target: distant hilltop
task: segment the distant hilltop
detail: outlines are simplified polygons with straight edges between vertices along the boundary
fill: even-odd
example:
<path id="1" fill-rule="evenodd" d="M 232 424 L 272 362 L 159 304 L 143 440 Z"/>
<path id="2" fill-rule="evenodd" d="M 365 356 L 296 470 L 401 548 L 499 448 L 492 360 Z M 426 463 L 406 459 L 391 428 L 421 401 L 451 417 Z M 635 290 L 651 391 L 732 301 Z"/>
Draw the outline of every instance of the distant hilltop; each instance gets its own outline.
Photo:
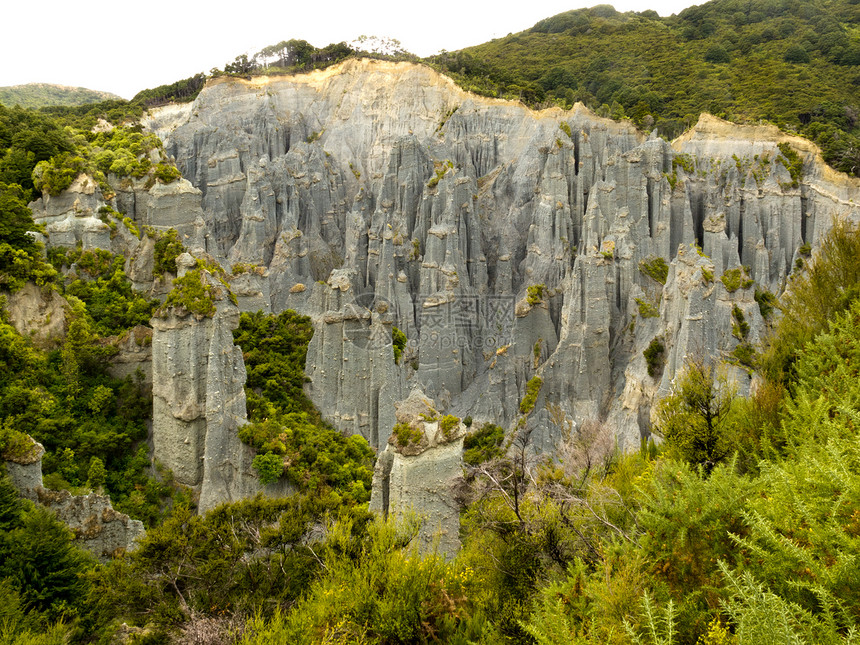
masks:
<path id="1" fill-rule="evenodd" d="M 28 108 L 38 108 L 48 106 L 73 106 L 90 104 L 112 99 L 123 100 L 120 96 L 107 92 L 92 90 L 84 88 L 42 83 L 32 83 L 30 84 L 0 87 L 0 103 L 9 107 L 17 105 Z"/>

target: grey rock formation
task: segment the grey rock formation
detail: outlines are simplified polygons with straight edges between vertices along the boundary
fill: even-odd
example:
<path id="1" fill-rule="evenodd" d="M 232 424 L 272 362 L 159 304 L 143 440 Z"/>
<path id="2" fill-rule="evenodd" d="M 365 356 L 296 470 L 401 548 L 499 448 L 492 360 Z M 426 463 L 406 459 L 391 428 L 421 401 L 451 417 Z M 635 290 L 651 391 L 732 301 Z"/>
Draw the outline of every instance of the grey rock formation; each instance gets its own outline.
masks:
<path id="1" fill-rule="evenodd" d="M 72 530 L 79 545 L 92 553 L 103 562 L 136 548 L 136 540 L 146 534 L 142 523 L 114 510 L 109 497 L 95 492 L 84 495 L 73 495 L 68 491 L 55 491 L 39 487 L 37 491 L 37 501 L 55 512 L 58 518 Z"/>
<path id="2" fill-rule="evenodd" d="M 42 504 L 55 512 L 58 518 L 72 529 L 79 546 L 91 552 L 103 562 L 135 548 L 137 539 L 146 532 L 142 523 L 114 510 L 108 497 L 95 492 L 85 495 L 73 495 L 68 491 L 56 491 L 43 488 L 41 459 L 45 451 L 42 445 L 33 441 L 33 449 L 25 456 L 2 462 L 13 484 L 24 498 Z"/>
<path id="3" fill-rule="evenodd" d="M 542 407 L 556 403 L 578 422 L 591 418 L 611 419 L 621 444 L 632 448 L 649 429 L 649 405 L 690 355 L 732 360 L 732 306 L 745 312 L 753 342 L 764 328 L 752 302 L 753 287 L 729 293 L 718 280 L 725 271 L 745 266 L 756 287 L 781 293 L 801 243 L 818 241 L 834 217 L 845 217 L 857 209 L 858 183 L 825 169 L 811 144 L 766 128 L 745 129 L 709 117 L 673 144 L 643 136 L 630 125 L 597 117 L 581 106 L 533 112 L 517 104 L 471 96 L 425 67 L 374 61 L 352 61 L 304 76 L 211 82 L 192 105 L 155 111 L 148 120 L 189 181 L 201 191 L 208 251 L 226 263 L 246 262 L 268 268 L 252 291 L 275 312 L 290 306 L 313 317 L 316 333 L 308 354 L 309 394 L 342 431 L 363 434 L 376 448 L 384 446 L 392 424 L 392 403 L 417 384 L 442 408 L 494 422 L 513 423 L 527 380 L 537 373 L 545 379 L 537 409 L 528 422 L 542 427 L 536 443 L 550 450 L 557 435 Z M 804 176 L 796 189 L 778 158 L 777 144 L 786 141 L 805 158 Z M 658 382 L 648 376 L 642 352 L 658 334 L 667 348 L 667 363 Z M 665 286 L 638 270 L 641 261 L 660 256 L 673 267 Z M 390 326 L 398 326 L 409 338 L 406 360 L 394 366 L 389 348 Z M 546 295 L 540 306 L 520 308 L 530 286 L 543 284 Z M 708 258 L 692 257 L 696 243 Z M 703 281 L 701 268 L 715 276 Z"/>
<path id="4" fill-rule="evenodd" d="M 31 438 L 32 448 L 27 454 L 10 458 L 7 454 L 4 463 L 6 471 L 12 483 L 18 490 L 21 496 L 32 501 L 38 500 L 37 492 L 43 485 L 42 475 L 41 460 L 45 452 L 44 447 Z"/>
<path id="5" fill-rule="evenodd" d="M 354 59 L 340 65 L 300 76 L 212 80 L 193 103 L 152 110 L 145 126 L 159 135 L 186 179 L 168 186 L 124 185 L 113 202 L 140 223 L 179 229 L 188 248 L 209 254 L 227 268 L 246 266 L 234 280 L 240 308 L 279 312 L 289 307 L 312 317 L 316 331 L 308 353 L 309 395 L 342 432 L 363 434 L 377 450 L 385 447 L 394 421 L 394 402 L 418 385 L 440 410 L 504 425 L 515 423 L 528 380 L 537 374 L 544 380 L 535 410 L 529 417 L 537 450 L 551 450 L 560 435 L 545 407 L 555 406 L 577 424 L 595 418 L 609 422 L 623 448 L 634 448 L 650 430 L 650 407 L 690 356 L 736 364 L 733 311 L 740 310 L 751 328 L 746 342 L 756 342 L 765 328 L 753 299 L 755 289 L 783 292 L 802 243 L 818 244 L 835 219 L 860 216 L 860 183 L 825 167 L 814 145 L 770 127 L 733 125 L 708 116 L 672 144 L 584 109 L 531 111 L 519 104 L 470 95 L 425 66 Z M 246 494 L 253 476 L 233 439 L 241 415 L 241 366 L 228 331 L 236 315 L 220 308 L 216 318 L 198 321 L 173 315 L 154 324 L 156 457 L 169 462 L 181 481 L 199 487 L 207 505 Z M 81 180 L 73 192 L 36 202 L 37 216 L 48 225 L 51 244 L 102 245 L 105 234 L 93 216 L 100 196 Z M 140 285 L 151 279 L 151 243 L 144 238 L 129 254 L 129 273 Z M 643 352 L 656 337 L 665 345 L 666 364 L 655 378 L 648 375 Z M 779 143 L 789 144 L 804 160 L 797 185 L 779 159 Z M 639 264 L 662 257 L 671 269 L 664 285 L 645 274 Z M 399 364 L 394 363 L 390 334 L 396 325 L 410 340 Z M 755 283 L 729 292 L 720 279 L 727 271 L 740 271 Z M 529 287 L 544 286 L 539 304 L 528 304 Z M 748 384 L 745 370 L 732 371 L 742 392 Z"/>
<path id="6" fill-rule="evenodd" d="M 341 271 L 334 271 L 327 285 L 314 284 L 310 304 L 323 312 L 315 317 L 315 332 L 308 349 L 307 374 L 311 381 L 311 392 L 317 405 L 338 428 L 351 434 L 362 434 L 373 447 L 386 445 L 394 421 L 394 402 L 399 399 L 402 387 L 400 370 L 393 360 L 392 335 L 393 312 L 385 310 L 387 301 L 374 302 L 374 293 L 356 297 L 354 277 Z"/>
<path id="7" fill-rule="evenodd" d="M 111 234 L 110 227 L 99 219 L 98 210 L 105 202 L 101 191 L 91 177 L 81 174 L 68 189 L 57 196 L 45 195 L 29 205 L 36 223 L 44 225 L 51 245 L 73 248 L 80 244 L 84 250 L 98 248 L 111 249 Z"/>
<path id="8" fill-rule="evenodd" d="M 56 292 L 50 289 L 42 289 L 30 281 L 16 292 L 7 294 L 5 308 L 9 321 L 21 335 L 30 338 L 39 345 L 47 346 L 57 342 L 65 336 L 66 328 L 66 300 Z"/>
<path id="9" fill-rule="evenodd" d="M 254 451 L 238 439 L 238 429 L 246 420 L 246 403 L 244 389 L 246 375 L 241 350 L 233 344 L 232 330 L 238 325 L 239 309 L 225 297 L 217 302 L 216 313 L 211 317 L 197 316 L 179 307 L 170 308 L 152 319 L 153 428 L 154 459 L 172 471 L 177 482 L 193 488 L 199 493 L 199 509 L 204 512 L 219 504 L 255 495 L 261 488 L 252 465 Z M 289 485 L 282 481 L 269 485 L 267 492 L 271 494 L 287 494 Z M 178 264 L 185 267 L 194 260 L 187 254 L 178 258 Z M 204 277 L 217 285 L 217 281 L 204 272 Z"/>
<path id="10" fill-rule="evenodd" d="M 417 514 L 420 524 L 417 538 L 421 549 L 425 552 L 434 551 L 452 558 L 459 550 L 459 507 L 455 498 L 454 488 L 463 471 L 463 441 L 465 426 L 458 420 L 453 428 L 443 429 L 439 415 L 428 398 L 416 387 L 407 399 L 395 404 L 397 421 L 416 434 L 406 445 L 401 445 L 393 435 L 377 460 L 374 472 L 370 509 L 386 516 L 402 517 L 413 512 Z"/>
<path id="11" fill-rule="evenodd" d="M 144 384 L 149 390 L 152 385 L 152 342 L 153 332 L 151 328 L 139 325 L 131 329 L 124 335 L 114 341 L 118 351 L 110 360 L 108 372 L 116 378 L 123 379 L 130 376 L 135 381 L 139 376 Z"/>

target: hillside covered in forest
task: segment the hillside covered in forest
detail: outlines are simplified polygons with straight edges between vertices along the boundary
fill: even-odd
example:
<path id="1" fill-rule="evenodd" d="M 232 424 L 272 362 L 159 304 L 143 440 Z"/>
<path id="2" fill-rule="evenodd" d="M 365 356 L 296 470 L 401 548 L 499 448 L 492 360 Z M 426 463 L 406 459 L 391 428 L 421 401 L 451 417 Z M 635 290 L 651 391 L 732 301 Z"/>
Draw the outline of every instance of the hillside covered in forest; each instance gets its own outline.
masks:
<path id="1" fill-rule="evenodd" d="M 44 83 L 32 83 L 23 85 L 0 87 L 0 103 L 8 107 L 20 106 L 25 108 L 36 109 L 49 106 L 74 106 L 99 103 L 109 100 L 121 99 L 121 97 L 107 92 L 92 90 L 84 88 L 63 86 Z"/>
<path id="2" fill-rule="evenodd" d="M 619 13 L 608 4 L 567 12 L 540 21 L 530 29 L 459 51 L 446 53 L 428 59 L 470 90 L 490 95 L 520 98 L 531 105 L 581 102 L 613 118 L 628 118 L 671 139 L 696 122 L 703 111 L 740 123 L 771 122 L 784 129 L 800 133 L 820 144 L 829 163 L 844 172 L 860 173 L 860 120 L 857 97 L 860 93 L 860 4 L 851 0 L 713 0 L 663 19 L 654 11 Z"/>

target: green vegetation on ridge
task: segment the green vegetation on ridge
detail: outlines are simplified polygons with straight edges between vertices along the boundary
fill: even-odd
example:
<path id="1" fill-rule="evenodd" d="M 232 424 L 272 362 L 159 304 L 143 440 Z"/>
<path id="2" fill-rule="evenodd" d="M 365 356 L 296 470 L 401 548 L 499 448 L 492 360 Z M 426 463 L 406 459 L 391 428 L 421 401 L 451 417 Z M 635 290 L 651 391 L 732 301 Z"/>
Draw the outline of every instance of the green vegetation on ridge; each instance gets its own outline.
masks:
<path id="1" fill-rule="evenodd" d="M 102 102 L 106 100 L 123 100 L 119 96 L 106 92 L 77 87 L 71 87 L 42 83 L 30 83 L 32 84 L 0 87 L 0 104 L 10 107 L 17 106 L 36 109 L 47 106 L 73 106 L 93 104 Z"/>
<path id="2" fill-rule="evenodd" d="M 605 116 L 630 119 L 671 139 L 695 123 L 703 111 L 739 122 L 769 121 L 814 140 L 823 150 L 825 161 L 848 174 L 860 174 L 860 5 L 852 0 L 714 0 L 662 19 L 654 11 L 619 13 L 607 4 L 568 12 L 542 20 L 530 29 L 456 52 L 445 52 L 427 60 L 465 88 L 486 95 L 520 99 L 533 106 L 570 105 L 579 100 Z"/>
<path id="3" fill-rule="evenodd" d="M 235 343 L 241 347 L 247 371 L 246 392 L 249 422 L 239 430 L 240 439 L 259 451 L 254 463 L 263 484 L 278 480 L 283 475 L 301 492 L 320 492 L 332 489 L 347 504 L 363 503 L 369 500 L 372 472 L 373 451 L 361 436 L 345 437 L 323 420 L 319 412 L 304 392 L 306 353 L 313 331 L 310 319 L 289 309 L 278 315 L 266 315 L 261 312 L 241 314 L 239 327 L 234 331 Z"/>

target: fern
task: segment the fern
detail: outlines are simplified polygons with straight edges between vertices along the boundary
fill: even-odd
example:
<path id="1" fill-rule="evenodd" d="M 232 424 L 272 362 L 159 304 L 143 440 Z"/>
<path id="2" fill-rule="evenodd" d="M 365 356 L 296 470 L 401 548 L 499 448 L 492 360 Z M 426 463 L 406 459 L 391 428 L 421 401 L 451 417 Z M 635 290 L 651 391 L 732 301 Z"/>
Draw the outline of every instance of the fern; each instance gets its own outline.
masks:
<path id="1" fill-rule="evenodd" d="M 823 645 L 860 642 L 860 635 L 854 625 L 843 627 L 832 612 L 826 611 L 818 616 L 813 614 L 796 603 L 789 601 L 774 593 L 756 580 L 750 572 L 739 573 L 730 570 L 724 562 L 719 565 L 726 579 L 731 596 L 723 605 L 735 627 L 738 643 L 755 643 L 759 645 Z"/>
<path id="2" fill-rule="evenodd" d="M 667 603 L 665 609 L 661 612 L 652 601 L 650 596 L 646 590 L 641 600 L 641 611 L 645 629 L 645 635 L 641 636 L 628 621 L 624 620 L 624 629 L 636 645 L 674 645 L 676 633 L 675 622 L 675 605 L 671 599 Z"/>
<path id="3" fill-rule="evenodd" d="M 560 598 L 548 599 L 544 597 L 541 604 L 533 615 L 530 622 L 518 621 L 521 628 L 534 638 L 538 645 L 558 645 L 570 643 L 574 637 L 575 631 L 564 611 L 564 606 Z"/>

